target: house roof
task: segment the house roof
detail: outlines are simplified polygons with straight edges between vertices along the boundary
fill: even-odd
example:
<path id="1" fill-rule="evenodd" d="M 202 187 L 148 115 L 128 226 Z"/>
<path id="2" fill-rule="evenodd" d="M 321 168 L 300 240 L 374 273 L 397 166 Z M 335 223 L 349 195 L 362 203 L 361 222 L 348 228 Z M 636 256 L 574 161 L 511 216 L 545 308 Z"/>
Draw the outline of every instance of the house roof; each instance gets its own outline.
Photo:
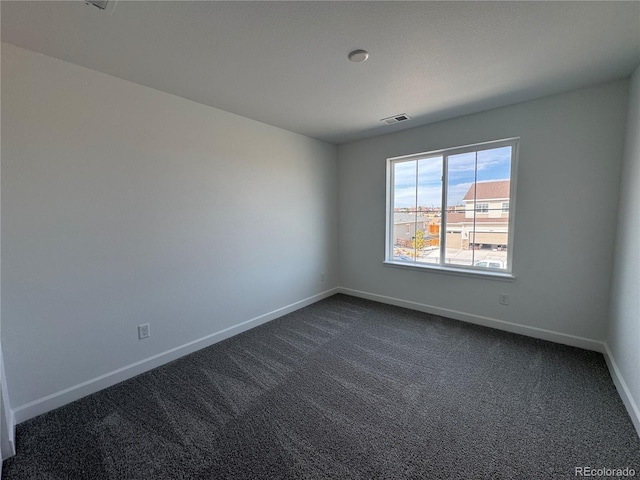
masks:
<path id="1" fill-rule="evenodd" d="M 409 223 L 413 223 L 416 219 L 416 213 L 402 213 L 394 212 L 394 224 Z M 417 219 L 418 222 L 423 222 L 428 221 L 432 219 L 422 212 L 418 212 Z"/>
<path id="2" fill-rule="evenodd" d="M 484 200 L 505 198 L 509 198 L 510 186 L 510 180 L 500 180 L 498 181 L 490 181 L 473 183 L 465 195 L 463 199 L 471 201 L 474 199 L 474 191 L 477 192 L 475 196 L 477 200 Z"/>

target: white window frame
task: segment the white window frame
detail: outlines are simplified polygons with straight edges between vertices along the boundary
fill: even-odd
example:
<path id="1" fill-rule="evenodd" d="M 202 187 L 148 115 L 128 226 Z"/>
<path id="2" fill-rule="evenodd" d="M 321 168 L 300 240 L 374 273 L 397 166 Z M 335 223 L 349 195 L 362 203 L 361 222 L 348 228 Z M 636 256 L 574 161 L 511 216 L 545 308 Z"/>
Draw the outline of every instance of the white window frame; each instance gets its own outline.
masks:
<path id="1" fill-rule="evenodd" d="M 490 205 L 489 203 L 484 202 L 482 203 L 475 203 L 476 207 L 475 208 L 476 213 L 489 213 L 489 209 Z"/>
<path id="2" fill-rule="evenodd" d="M 386 223 L 384 264 L 389 266 L 424 271 L 479 277 L 488 277 L 499 280 L 514 280 L 513 265 L 515 212 L 519 142 L 519 137 L 505 139 L 468 145 L 389 158 L 387 160 L 386 191 Z M 458 265 L 445 263 L 446 259 L 446 234 L 448 227 L 446 219 L 447 215 L 446 201 L 447 197 L 447 162 L 449 156 L 499 148 L 511 145 L 512 149 L 510 176 L 509 210 L 508 231 L 507 268 L 499 270 L 471 265 Z M 443 162 L 441 216 L 440 263 L 422 263 L 394 260 L 393 253 L 394 242 L 393 238 L 394 222 L 394 194 L 393 189 L 394 183 L 394 164 L 401 161 L 419 160 L 426 157 L 443 156 Z"/>

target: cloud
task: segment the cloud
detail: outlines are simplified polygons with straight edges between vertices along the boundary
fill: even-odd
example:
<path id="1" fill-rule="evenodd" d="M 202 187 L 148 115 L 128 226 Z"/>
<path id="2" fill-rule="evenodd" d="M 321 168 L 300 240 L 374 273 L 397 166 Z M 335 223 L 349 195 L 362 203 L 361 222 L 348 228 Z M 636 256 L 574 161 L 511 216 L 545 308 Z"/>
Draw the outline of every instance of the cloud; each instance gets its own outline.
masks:
<path id="1" fill-rule="evenodd" d="M 447 201 L 448 206 L 451 206 L 463 204 L 462 199 L 470 188 L 473 183 L 459 183 L 461 184 L 450 185 L 447 192 L 448 196 Z"/>
<path id="2" fill-rule="evenodd" d="M 447 175 L 447 202 L 449 206 L 461 204 L 464 196 L 474 181 L 508 180 L 510 176 L 511 156 L 511 146 L 497 148 L 448 156 Z M 440 206 L 442 194 L 441 185 L 443 157 L 439 156 L 422 159 L 394 162 L 394 203 L 395 207 L 403 208 L 416 206 L 416 192 L 418 206 Z"/>
<path id="3" fill-rule="evenodd" d="M 422 185 L 433 185 L 441 183 L 442 171 L 442 156 L 417 160 L 413 160 L 402 162 L 398 162 L 394 163 L 394 184 L 395 188 L 402 187 L 407 187 L 411 186 L 415 188 L 417 174 L 418 182 Z"/>

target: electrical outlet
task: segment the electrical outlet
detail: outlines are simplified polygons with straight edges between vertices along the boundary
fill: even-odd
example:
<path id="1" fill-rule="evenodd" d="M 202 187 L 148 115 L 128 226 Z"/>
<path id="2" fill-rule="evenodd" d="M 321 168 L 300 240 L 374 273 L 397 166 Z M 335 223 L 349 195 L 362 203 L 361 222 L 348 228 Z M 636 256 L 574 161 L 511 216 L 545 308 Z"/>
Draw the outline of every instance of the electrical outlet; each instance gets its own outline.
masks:
<path id="1" fill-rule="evenodd" d="M 321 283 L 322 282 L 326 281 L 325 280 L 325 274 L 323 271 L 320 276 Z"/>
<path id="2" fill-rule="evenodd" d="M 499 303 L 502 305 L 508 305 L 509 303 L 509 296 L 508 294 L 500 293 L 499 296 Z"/>
<path id="3" fill-rule="evenodd" d="M 139 340 L 141 340 L 150 337 L 150 325 L 151 324 L 148 323 L 144 324 L 138 325 L 138 332 Z"/>

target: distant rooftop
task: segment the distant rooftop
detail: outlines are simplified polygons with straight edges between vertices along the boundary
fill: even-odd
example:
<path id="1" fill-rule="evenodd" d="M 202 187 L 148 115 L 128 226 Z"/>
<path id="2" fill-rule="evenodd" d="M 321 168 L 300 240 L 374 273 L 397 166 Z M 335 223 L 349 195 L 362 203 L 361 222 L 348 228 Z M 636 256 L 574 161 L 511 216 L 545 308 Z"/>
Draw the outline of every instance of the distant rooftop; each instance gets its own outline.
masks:
<path id="1" fill-rule="evenodd" d="M 394 224 L 405 223 L 411 223 L 416 221 L 416 213 L 402 213 L 394 212 Z M 426 214 L 426 212 L 417 212 L 417 221 L 422 222 L 430 220 L 430 219 Z"/>

